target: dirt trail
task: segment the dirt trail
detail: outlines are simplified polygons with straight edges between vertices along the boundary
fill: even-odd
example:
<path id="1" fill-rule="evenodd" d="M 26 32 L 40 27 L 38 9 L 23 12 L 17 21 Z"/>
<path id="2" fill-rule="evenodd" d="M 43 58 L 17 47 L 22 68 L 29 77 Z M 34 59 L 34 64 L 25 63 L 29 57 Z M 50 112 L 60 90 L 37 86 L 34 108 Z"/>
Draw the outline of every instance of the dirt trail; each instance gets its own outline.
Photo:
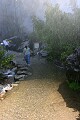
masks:
<path id="1" fill-rule="evenodd" d="M 44 59 L 40 59 L 33 57 L 35 58 L 31 58 L 32 68 L 33 75 L 25 80 L 26 81 L 21 81 L 18 87 L 13 88 L 10 92 L 7 93 L 6 98 L 2 101 L 0 103 L 0 120 L 80 120 L 78 119 L 77 118 L 79 114 L 80 102 L 80 101 L 76 101 L 74 96 L 73 91 L 69 90 L 68 86 L 64 82 L 66 78 L 65 77 L 64 72 L 60 70 L 53 65 L 48 64 Z M 77 102 L 77 106 L 76 104 Z"/>

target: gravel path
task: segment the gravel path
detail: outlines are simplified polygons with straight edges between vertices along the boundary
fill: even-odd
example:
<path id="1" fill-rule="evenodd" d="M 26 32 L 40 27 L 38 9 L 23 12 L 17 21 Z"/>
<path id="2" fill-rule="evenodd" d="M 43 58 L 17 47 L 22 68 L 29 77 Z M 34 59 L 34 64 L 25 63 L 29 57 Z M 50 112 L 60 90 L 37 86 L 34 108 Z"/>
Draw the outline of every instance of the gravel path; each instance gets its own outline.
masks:
<path id="1" fill-rule="evenodd" d="M 65 82 L 64 82 L 66 78 L 65 77 L 64 72 L 58 69 L 53 65 L 48 64 L 45 60 L 46 59 L 41 59 L 37 58 L 33 57 L 35 58 L 31 58 L 31 63 L 33 75 L 25 80 L 26 81 L 21 81 L 19 85 L 18 86 L 13 88 L 12 90 L 7 93 L 5 98 L 4 100 L 0 102 L 0 120 L 79 120 L 77 118 L 79 114 L 80 103 L 80 99 L 76 99 L 78 100 L 76 103 L 76 100 L 72 98 L 74 98 L 75 94 L 73 94 L 73 91 L 69 90 L 69 89 Z M 77 106 L 76 104 L 77 102 Z"/>

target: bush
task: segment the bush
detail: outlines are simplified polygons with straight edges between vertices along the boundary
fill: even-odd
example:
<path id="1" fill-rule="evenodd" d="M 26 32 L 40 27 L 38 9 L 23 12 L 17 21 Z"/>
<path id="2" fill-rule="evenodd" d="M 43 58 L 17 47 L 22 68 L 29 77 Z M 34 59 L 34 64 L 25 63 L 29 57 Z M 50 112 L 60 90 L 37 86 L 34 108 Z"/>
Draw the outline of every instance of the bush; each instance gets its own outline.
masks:
<path id="1" fill-rule="evenodd" d="M 13 55 L 5 55 L 6 51 L 0 46 L 0 69 L 5 68 L 10 68 L 11 64 L 10 66 L 10 62 L 13 58 Z"/>
<path id="2" fill-rule="evenodd" d="M 65 45 L 62 46 L 61 57 L 60 58 L 63 63 L 64 63 L 67 57 L 71 54 L 72 54 L 75 48 L 73 45 L 69 44 Z"/>
<path id="3" fill-rule="evenodd" d="M 69 87 L 74 90 L 80 90 L 80 84 L 79 84 L 75 82 L 71 82 L 73 83 L 68 83 Z"/>

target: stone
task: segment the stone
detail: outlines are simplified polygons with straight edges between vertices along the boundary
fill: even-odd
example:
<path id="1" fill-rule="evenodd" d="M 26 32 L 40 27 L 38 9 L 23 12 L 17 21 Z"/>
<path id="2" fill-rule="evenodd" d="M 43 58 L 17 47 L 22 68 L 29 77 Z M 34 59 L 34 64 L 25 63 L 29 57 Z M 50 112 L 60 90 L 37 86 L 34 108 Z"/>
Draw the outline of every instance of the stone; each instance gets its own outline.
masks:
<path id="1" fill-rule="evenodd" d="M 18 84 L 14 83 L 11 85 L 14 87 L 18 86 Z"/>
<path id="2" fill-rule="evenodd" d="M 15 84 L 19 84 L 21 82 L 17 81 L 16 80 Z"/>
<path id="3" fill-rule="evenodd" d="M 17 71 L 17 67 L 14 68 L 10 71 L 15 72 Z"/>
<path id="4" fill-rule="evenodd" d="M 31 76 L 33 74 L 30 72 L 28 72 L 27 75 Z"/>
<path id="5" fill-rule="evenodd" d="M 18 80 L 25 77 L 25 75 L 15 75 L 15 79 Z"/>
<path id="6" fill-rule="evenodd" d="M 17 75 L 23 75 L 21 74 L 27 75 L 27 72 L 25 71 L 19 71 L 18 70 Z"/>
<path id="7" fill-rule="evenodd" d="M 12 85 L 8 84 L 6 85 L 5 85 L 3 89 L 6 91 L 10 90 L 14 87 Z"/>
<path id="8" fill-rule="evenodd" d="M 18 70 L 24 71 L 27 71 L 28 69 L 28 67 L 23 67 Z"/>
<path id="9" fill-rule="evenodd" d="M 2 89 L 4 88 L 3 85 L 1 85 L 0 88 L 0 93 L 2 93 L 4 91 L 6 91 Z"/>
<path id="10" fill-rule="evenodd" d="M 6 92 L 3 86 L 1 84 L 0 86 L 0 100 L 3 100 L 4 98 L 4 96 Z"/>
<path id="11" fill-rule="evenodd" d="M 14 75 L 8 75 L 8 81 L 7 79 L 8 84 L 10 84 L 14 82 Z"/>
<path id="12" fill-rule="evenodd" d="M 25 78 L 29 76 L 27 75 L 25 75 Z"/>
<path id="13" fill-rule="evenodd" d="M 22 68 L 26 66 L 22 64 L 18 64 L 17 66 L 18 68 Z"/>
<path id="14" fill-rule="evenodd" d="M 23 81 L 24 79 L 25 78 L 20 78 L 19 81 Z"/>

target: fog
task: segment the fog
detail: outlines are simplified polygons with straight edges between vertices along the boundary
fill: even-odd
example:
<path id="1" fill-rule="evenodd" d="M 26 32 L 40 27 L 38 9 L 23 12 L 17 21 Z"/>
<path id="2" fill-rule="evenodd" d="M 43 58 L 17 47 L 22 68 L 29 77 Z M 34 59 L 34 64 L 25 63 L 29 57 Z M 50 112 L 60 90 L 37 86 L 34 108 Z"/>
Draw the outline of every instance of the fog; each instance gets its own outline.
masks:
<path id="1" fill-rule="evenodd" d="M 45 14 L 46 5 L 51 3 L 51 4 L 55 5 L 57 3 L 59 4 L 62 10 L 68 12 L 66 11 L 71 12 L 71 8 L 69 6 L 70 1 L 77 1 L 75 0 L 66 0 L 66 2 L 65 2 L 62 0 L 62 3 L 61 0 L 0 0 L 0 39 L 6 38 L 7 36 L 7 38 L 12 36 L 20 34 L 20 35 L 24 33 L 25 34 L 33 31 L 33 25 L 31 17 L 34 16 L 36 16 L 40 18 L 38 19 L 44 20 Z M 65 6 L 66 4 L 67 6 L 67 7 Z M 78 3 L 79 5 L 79 0 Z"/>
<path id="2" fill-rule="evenodd" d="M 2 40 L 3 38 L 13 36 L 19 33 L 21 34 L 23 30 L 24 32 L 25 33 L 32 32 L 33 30 L 33 26 L 31 18 L 32 16 L 36 16 L 40 18 L 40 19 L 44 19 L 45 5 L 46 2 L 48 2 L 48 0 L 37 0 L 39 1 L 35 0 L 0 0 L 0 29 L 1 27 L 0 32 L 0 40 L 2 36 Z"/>

